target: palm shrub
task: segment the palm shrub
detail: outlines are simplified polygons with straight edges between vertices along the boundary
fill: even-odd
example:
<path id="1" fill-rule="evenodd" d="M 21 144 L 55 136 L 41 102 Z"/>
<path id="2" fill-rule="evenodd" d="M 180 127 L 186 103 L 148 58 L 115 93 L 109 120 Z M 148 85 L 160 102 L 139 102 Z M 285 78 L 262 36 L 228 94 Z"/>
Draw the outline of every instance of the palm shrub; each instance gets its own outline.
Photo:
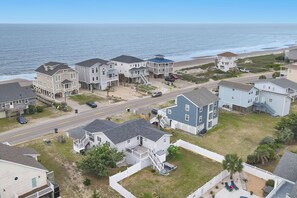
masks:
<path id="1" fill-rule="evenodd" d="M 237 172 L 242 172 L 243 168 L 243 164 L 241 163 L 243 163 L 241 158 L 236 155 L 238 154 L 227 154 L 225 157 L 225 158 L 222 163 L 224 170 L 227 170 L 230 174 L 230 178 L 233 178 L 233 174 Z"/>

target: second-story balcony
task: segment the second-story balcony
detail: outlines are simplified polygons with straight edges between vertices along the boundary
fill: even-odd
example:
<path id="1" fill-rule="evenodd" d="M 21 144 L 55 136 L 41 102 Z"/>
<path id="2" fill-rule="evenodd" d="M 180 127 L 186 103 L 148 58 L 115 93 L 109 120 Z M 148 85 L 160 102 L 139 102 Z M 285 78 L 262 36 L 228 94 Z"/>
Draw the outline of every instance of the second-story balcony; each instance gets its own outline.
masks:
<path id="1" fill-rule="evenodd" d="M 126 153 L 128 153 L 137 158 L 138 159 L 143 159 L 148 157 L 148 155 L 149 149 L 143 146 L 142 146 L 136 145 L 138 146 L 134 146 L 127 148 L 126 149 Z"/>

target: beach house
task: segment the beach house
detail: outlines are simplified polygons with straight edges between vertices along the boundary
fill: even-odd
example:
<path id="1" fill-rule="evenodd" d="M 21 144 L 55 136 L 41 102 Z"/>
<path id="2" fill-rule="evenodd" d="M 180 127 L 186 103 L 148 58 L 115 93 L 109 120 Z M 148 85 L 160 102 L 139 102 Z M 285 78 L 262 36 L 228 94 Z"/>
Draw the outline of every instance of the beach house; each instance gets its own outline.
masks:
<path id="1" fill-rule="evenodd" d="M 165 59 L 164 55 L 160 55 L 159 53 L 159 55 L 155 55 L 155 58 L 149 59 L 147 60 L 147 64 L 150 74 L 151 72 L 154 76 L 155 77 L 164 77 L 169 76 L 169 74 L 173 72 L 173 67 L 174 61 L 167 59 Z"/>
<path id="2" fill-rule="evenodd" d="M 108 120 L 101 120 L 97 119 L 85 126 L 79 127 L 68 131 L 67 134 L 73 138 L 73 149 L 77 152 L 83 152 L 87 149 L 105 144 L 109 145 L 109 146 L 125 153 L 125 161 L 129 164 L 134 164 L 143 160 L 148 160 L 160 171 L 164 170 L 163 164 L 166 160 L 167 150 L 170 145 L 170 134 L 164 132 L 158 129 L 143 119 L 140 119 L 128 121 L 121 124 L 117 124 Z"/>
<path id="3" fill-rule="evenodd" d="M 48 170 L 36 160 L 39 155 L 35 150 L 28 148 L 22 148 L 11 146 L 4 144 L 0 143 L 0 188 L 0 198 L 25 197 L 37 197 L 48 197 L 53 198 L 60 197 L 59 186 L 53 183 L 53 173 L 48 171 Z"/>
<path id="4" fill-rule="evenodd" d="M 18 115 L 25 114 L 29 107 L 29 105 L 35 105 L 36 103 L 36 95 L 32 90 L 30 87 L 21 87 L 19 83 L 15 82 L 11 83 L 0 84 L 0 118 L 3 118 Z"/>
<path id="5" fill-rule="evenodd" d="M 149 73 L 146 61 L 132 56 L 122 55 L 115 58 L 111 59 L 112 63 L 114 63 L 115 67 L 117 70 L 120 76 L 120 81 L 125 81 L 131 83 L 138 83 L 149 84 L 149 80 L 148 79 Z"/>
<path id="6" fill-rule="evenodd" d="M 286 50 L 285 51 L 285 59 L 286 59 L 292 62 L 296 62 L 297 60 L 297 46 L 293 46 L 291 47 Z"/>
<path id="7" fill-rule="evenodd" d="M 159 110 L 158 113 L 162 117 L 159 123 L 161 127 L 166 127 L 167 125 L 174 129 L 180 129 L 195 135 L 203 133 L 212 128 L 218 124 L 218 104 L 219 98 L 207 89 L 203 87 L 183 94 L 178 95 L 175 100 L 175 105 Z M 156 122 L 156 118 L 152 118 L 151 123 Z"/>
<path id="8" fill-rule="evenodd" d="M 237 67 L 237 60 L 238 55 L 231 52 L 223 52 L 225 53 L 218 54 L 216 60 L 216 68 L 225 72 L 230 71 L 228 70 L 233 69 Z"/>
<path id="9" fill-rule="evenodd" d="M 259 101 L 259 90 L 256 89 L 253 85 L 234 82 L 228 81 L 221 81 L 219 84 L 219 107 L 222 108 L 232 109 L 231 110 L 247 113 L 245 112 L 251 112 L 253 109 L 253 105 L 254 103 Z"/>
<path id="10" fill-rule="evenodd" d="M 35 70 L 37 75 L 36 80 L 33 81 L 33 87 L 37 94 L 38 94 L 54 99 L 58 97 L 64 97 L 72 95 L 78 94 L 80 85 L 79 86 L 78 72 L 68 66 L 67 64 L 58 62 L 49 62 L 42 65 Z"/>
<path id="11" fill-rule="evenodd" d="M 283 66 L 282 65 L 280 73 L 280 77 L 282 77 L 292 81 L 296 83 L 297 83 L 297 64 L 293 64 L 289 65 Z"/>
<path id="12" fill-rule="evenodd" d="M 79 79 L 80 84 L 81 82 L 81 87 L 87 89 L 91 90 L 95 89 L 104 90 L 115 85 L 118 86 L 119 82 L 119 78 L 117 70 L 116 71 L 115 66 L 112 62 L 97 58 L 93 58 L 95 59 L 91 59 L 76 63 L 75 68 L 78 73 Z"/>

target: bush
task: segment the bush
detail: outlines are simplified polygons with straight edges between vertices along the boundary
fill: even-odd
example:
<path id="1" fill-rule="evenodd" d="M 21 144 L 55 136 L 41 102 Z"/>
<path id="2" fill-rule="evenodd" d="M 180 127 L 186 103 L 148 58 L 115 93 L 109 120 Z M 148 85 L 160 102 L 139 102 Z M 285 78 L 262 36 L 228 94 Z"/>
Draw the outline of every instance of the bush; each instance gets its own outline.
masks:
<path id="1" fill-rule="evenodd" d="M 260 141 L 260 143 L 258 144 L 263 145 L 264 144 L 271 145 L 275 144 L 275 139 L 273 137 L 269 136 L 268 136 L 264 138 Z"/>
<path id="2" fill-rule="evenodd" d="M 258 159 L 256 155 L 252 154 L 250 155 L 248 155 L 247 158 L 247 163 L 250 164 L 257 164 L 258 163 Z"/>
<path id="3" fill-rule="evenodd" d="M 268 186 L 274 187 L 274 182 L 275 184 L 274 180 L 273 180 L 270 179 L 266 181 L 265 185 Z"/>
<path id="4" fill-rule="evenodd" d="M 280 72 L 274 72 L 272 75 L 273 78 L 276 78 L 280 76 Z"/>
<path id="5" fill-rule="evenodd" d="M 264 75 L 260 75 L 259 78 L 260 79 L 266 79 L 268 78 Z"/>
<path id="6" fill-rule="evenodd" d="M 28 113 L 31 115 L 35 113 L 36 111 L 36 107 L 33 105 L 29 105 L 28 109 Z"/>
<path id="7" fill-rule="evenodd" d="M 89 186 L 91 184 L 91 180 L 87 178 L 85 178 L 83 182 L 83 183 L 85 186 Z"/>
<path id="8" fill-rule="evenodd" d="M 45 109 L 41 106 L 36 106 L 36 112 L 39 113 L 43 112 L 44 110 Z"/>

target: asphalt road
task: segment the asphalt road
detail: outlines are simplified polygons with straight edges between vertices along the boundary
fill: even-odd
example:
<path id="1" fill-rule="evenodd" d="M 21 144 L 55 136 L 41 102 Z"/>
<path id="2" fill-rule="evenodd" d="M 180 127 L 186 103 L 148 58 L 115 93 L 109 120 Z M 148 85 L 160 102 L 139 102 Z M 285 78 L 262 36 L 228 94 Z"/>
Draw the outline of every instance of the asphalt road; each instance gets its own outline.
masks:
<path id="1" fill-rule="evenodd" d="M 54 128 L 58 128 L 60 132 L 63 131 L 86 124 L 92 121 L 97 118 L 105 119 L 106 117 L 125 112 L 128 107 L 132 110 L 137 109 L 144 108 L 150 105 L 165 102 L 169 100 L 174 99 L 178 95 L 192 90 L 196 87 L 201 87 L 203 86 L 210 89 L 217 87 L 218 81 L 210 82 L 192 87 L 178 90 L 162 95 L 161 97 L 153 98 L 149 96 L 144 98 L 132 100 L 127 102 L 113 104 L 95 109 L 91 109 L 88 111 L 82 112 L 78 114 L 74 114 L 69 116 L 48 120 L 48 121 L 20 127 L 6 132 L 0 133 L 0 142 L 8 142 L 13 145 L 28 141 L 42 136 L 50 133 L 54 133 Z M 251 82 L 258 79 L 258 75 L 250 76 L 238 78 L 230 79 L 231 81 L 244 83 Z M 267 77 L 272 76 L 266 74 Z"/>

